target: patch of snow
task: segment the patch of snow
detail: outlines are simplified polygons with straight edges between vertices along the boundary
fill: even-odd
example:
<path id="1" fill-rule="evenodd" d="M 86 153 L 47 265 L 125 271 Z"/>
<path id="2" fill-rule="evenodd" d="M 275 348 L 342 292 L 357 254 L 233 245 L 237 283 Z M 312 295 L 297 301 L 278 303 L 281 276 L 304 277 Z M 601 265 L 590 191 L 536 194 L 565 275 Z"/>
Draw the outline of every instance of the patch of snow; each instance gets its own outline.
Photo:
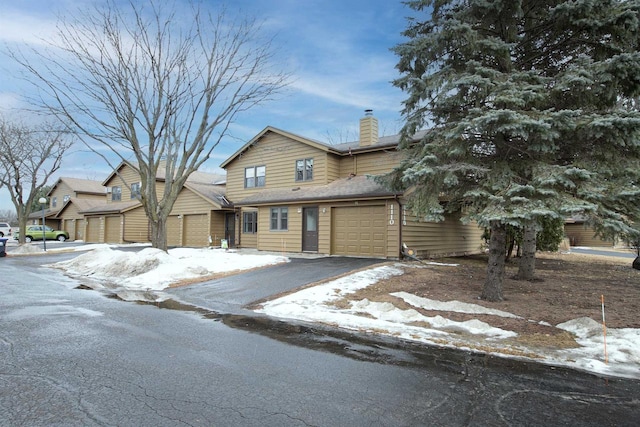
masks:
<path id="1" fill-rule="evenodd" d="M 460 302 L 455 300 L 446 302 L 439 301 L 417 296 L 406 292 L 396 292 L 390 294 L 403 300 L 407 303 L 416 307 L 428 310 L 441 311 L 447 311 L 471 314 L 481 314 L 494 315 L 507 318 L 521 318 L 521 317 L 508 312 L 488 308 L 475 304 Z"/>

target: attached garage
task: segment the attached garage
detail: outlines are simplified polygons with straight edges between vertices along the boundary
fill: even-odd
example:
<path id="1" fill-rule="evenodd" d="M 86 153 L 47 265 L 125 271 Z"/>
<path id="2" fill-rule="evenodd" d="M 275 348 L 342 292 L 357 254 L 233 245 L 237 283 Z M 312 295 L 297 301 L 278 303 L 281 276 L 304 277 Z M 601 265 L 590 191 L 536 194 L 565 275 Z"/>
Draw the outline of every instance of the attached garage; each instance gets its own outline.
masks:
<path id="1" fill-rule="evenodd" d="M 105 243 L 121 243 L 121 235 L 122 237 L 121 228 L 121 216 L 109 216 L 105 218 Z"/>
<path id="2" fill-rule="evenodd" d="M 209 246 L 209 239 L 208 214 L 195 214 L 193 215 L 183 215 L 184 239 L 184 246 L 191 247 Z"/>
<path id="3" fill-rule="evenodd" d="M 180 220 L 179 216 L 168 216 L 166 225 L 167 235 L 167 246 L 182 246 L 181 232 L 181 228 Z"/>
<path id="4" fill-rule="evenodd" d="M 63 222 L 63 230 L 67 231 L 69 233 L 69 237 L 72 241 L 76 239 L 76 221 L 73 219 L 65 219 Z"/>
<path id="5" fill-rule="evenodd" d="M 86 242 L 95 243 L 99 243 L 100 233 L 100 222 L 101 218 L 97 217 L 91 217 L 87 219 L 86 236 Z"/>
<path id="6" fill-rule="evenodd" d="M 332 209 L 332 254 L 352 256 L 387 257 L 386 248 L 386 214 L 385 205 L 381 206 L 362 206 L 340 207 Z"/>

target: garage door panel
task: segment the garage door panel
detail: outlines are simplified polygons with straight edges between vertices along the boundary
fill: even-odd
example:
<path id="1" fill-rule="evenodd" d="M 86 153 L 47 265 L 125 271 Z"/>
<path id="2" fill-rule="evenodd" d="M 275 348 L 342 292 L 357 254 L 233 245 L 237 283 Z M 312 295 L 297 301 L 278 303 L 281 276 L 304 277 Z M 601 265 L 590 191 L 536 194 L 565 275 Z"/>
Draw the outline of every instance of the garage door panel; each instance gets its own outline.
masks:
<path id="1" fill-rule="evenodd" d="M 208 216 L 205 214 L 194 214 L 192 215 L 184 215 L 183 219 L 184 223 L 184 231 L 185 239 L 184 245 L 193 247 L 208 246 Z"/>
<path id="2" fill-rule="evenodd" d="M 333 245 L 333 249 L 332 253 L 340 255 L 386 257 L 386 213 L 385 206 L 366 206 L 364 207 L 345 207 L 333 209 L 333 234 L 332 239 Z"/>

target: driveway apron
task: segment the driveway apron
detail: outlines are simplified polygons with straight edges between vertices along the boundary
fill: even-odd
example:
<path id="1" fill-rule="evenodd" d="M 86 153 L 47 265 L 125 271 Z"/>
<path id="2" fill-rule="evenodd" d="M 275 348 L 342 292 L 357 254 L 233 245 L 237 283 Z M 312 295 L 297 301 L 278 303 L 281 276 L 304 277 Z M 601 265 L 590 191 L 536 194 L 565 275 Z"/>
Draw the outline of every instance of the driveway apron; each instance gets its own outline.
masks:
<path id="1" fill-rule="evenodd" d="M 309 284 L 328 279 L 356 270 L 380 263 L 385 261 L 380 259 L 336 257 L 309 258 L 291 258 L 289 262 L 275 265 L 194 285 L 178 288 L 169 288 L 164 291 L 167 297 L 188 304 L 208 309 L 216 312 L 239 313 L 247 312 L 243 307 L 253 302 L 259 301 Z"/>

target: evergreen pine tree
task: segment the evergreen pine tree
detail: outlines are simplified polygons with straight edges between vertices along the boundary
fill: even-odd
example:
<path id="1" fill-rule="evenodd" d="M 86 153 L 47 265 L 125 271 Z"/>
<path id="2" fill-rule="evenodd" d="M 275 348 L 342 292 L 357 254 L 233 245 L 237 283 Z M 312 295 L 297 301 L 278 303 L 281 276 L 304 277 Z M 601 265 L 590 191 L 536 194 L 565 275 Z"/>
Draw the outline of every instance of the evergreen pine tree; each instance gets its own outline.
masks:
<path id="1" fill-rule="evenodd" d="M 394 188 L 415 187 L 409 205 L 418 215 L 440 221 L 445 213 L 465 206 L 463 220 L 474 220 L 491 230 L 487 279 L 481 297 L 492 301 L 502 300 L 506 226 L 534 227 L 544 219 L 559 219 L 572 214 L 583 214 L 601 234 L 625 232 L 640 210 L 640 116 L 631 102 L 640 94 L 640 55 L 638 48 L 640 21 L 640 0 L 419 0 L 406 2 L 418 17 L 410 18 L 404 35 L 409 39 L 393 49 L 400 58 L 397 67 L 402 75 L 393 83 L 407 93 L 403 111 L 405 121 L 400 149 L 406 151 L 406 160 L 385 179 Z M 422 128 L 431 128 L 423 139 L 413 144 L 410 137 Z"/>

